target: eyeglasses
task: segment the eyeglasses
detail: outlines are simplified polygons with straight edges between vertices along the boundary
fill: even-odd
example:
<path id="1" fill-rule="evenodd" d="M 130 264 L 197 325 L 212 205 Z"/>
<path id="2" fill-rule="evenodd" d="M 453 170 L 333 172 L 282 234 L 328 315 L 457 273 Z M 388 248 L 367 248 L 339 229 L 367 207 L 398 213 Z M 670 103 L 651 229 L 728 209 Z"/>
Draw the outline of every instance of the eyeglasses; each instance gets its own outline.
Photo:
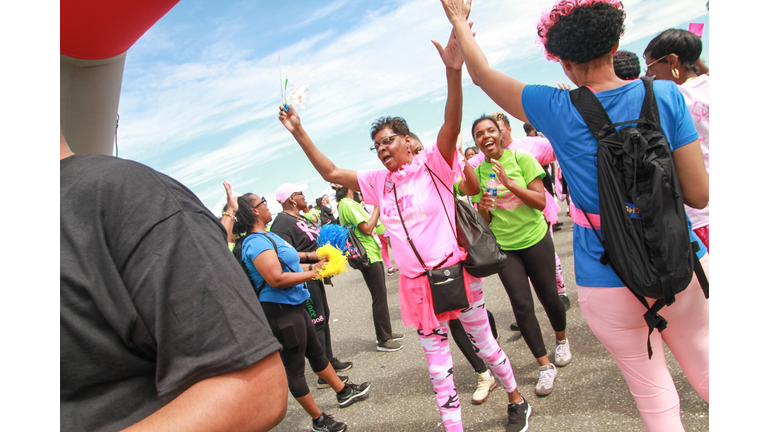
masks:
<path id="1" fill-rule="evenodd" d="M 254 209 L 261 205 L 266 203 L 267 202 L 266 198 L 262 198 L 262 199 L 259 203 L 254 206 L 251 207 Z"/>
<path id="2" fill-rule="evenodd" d="M 404 135 L 401 133 L 397 133 L 399 134 L 394 134 L 383 138 L 377 143 L 373 143 L 375 144 L 370 147 L 371 152 L 378 152 L 379 148 L 383 146 L 385 147 L 389 145 L 394 141 L 394 137 L 398 136 L 399 135 Z"/>
<path id="3" fill-rule="evenodd" d="M 303 196 L 303 192 L 296 192 L 291 195 L 292 196 Z"/>
<path id="4" fill-rule="evenodd" d="M 669 54 L 666 55 L 649 64 L 643 69 L 646 76 L 649 76 L 649 71 L 650 67 L 654 65 L 656 63 L 661 61 L 665 59 Z M 667 62 L 665 61 L 664 61 L 665 63 Z"/>

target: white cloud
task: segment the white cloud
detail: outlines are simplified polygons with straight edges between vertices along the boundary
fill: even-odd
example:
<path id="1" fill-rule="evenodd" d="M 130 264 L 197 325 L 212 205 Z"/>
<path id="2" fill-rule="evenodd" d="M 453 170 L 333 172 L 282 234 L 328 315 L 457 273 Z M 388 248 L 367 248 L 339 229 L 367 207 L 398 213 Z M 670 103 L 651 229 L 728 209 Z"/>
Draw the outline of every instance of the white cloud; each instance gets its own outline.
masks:
<path id="1" fill-rule="evenodd" d="M 385 114 L 397 115 L 393 107 L 413 103 L 434 103 L 441 108 L 445 95 L 445 69 L 430 39 L 436 39 L 444 46 L 451 28 L 439 3 L 433 0 L 407 1 L 394 8 L 365 11 L 356 27 L 347 28 L 328 28 L 320 25 L 330 14 L 352 5 L 346 0 L 338 0 L 315 11 L 295 27 L 303 27 L 302 39 L 254 57 L 247 47 L 237 46 L 236 41 L 223 37 L 204 46 L 205 56 L 180 64 L 171 64 L 170 59 L 147 65 L 144 71 L 130 64 L 121 95 L 119 137 L 122 156 L 142 161 L 165 160 L 165 172 L 185 183 L 205 199 L 218 199 L 221 173 L 241 178 L 239 189 L 258 180 L 246 176 L 246 172 L 273 172 L 275 165 L 286 166 L 305 159 L 298 146 L 277 120 L 277 108 L 280 98 L 277 52 L 281 55 L 283 76 L 293 82 L 310 84 L 311 104 L 300 113 L 303 125 L 317 143 L 343 160 L 354 160 L 360 168 L 378 168 L 378 162 L 367 150 L 369 143 L 367 131 L 370 120 Z M 493 66 L 504 64 L 506 70 L 525 59 L 542 57 L 540 48 L 534 45 L 536 24 L 544 8 L 552 4 L 551 0 L 475 1 L 470 19 L 476 21 L 477 40 Z M 625 0 L 628 17 L 624 44 L 642 38 L 707 12 L 700 0 L 672 1 Z M 166 33 L 159 31 L 147 32 L 165 53 L 180 41 L 170 41 Z M 211 147 L 193 152 L 183 150 L 188 143 L 209 140 Z M 328 138 L 348 134 L 361 142 L 328 143 Z M 222 26 L 236 26 L 241 30 L 248 17 L 233 17 Z M 221 139 L 222 132 L 231 135 L 236 131 L 238 136 Z M 144 44 L 141 58 L 147 57 L 148 46 Z M 224 34 L 218 28 L 205 34 Z M 431 130 L 424 139 L 432 139 Z M 465 87 L 473 85 L 466 78 Z"/>

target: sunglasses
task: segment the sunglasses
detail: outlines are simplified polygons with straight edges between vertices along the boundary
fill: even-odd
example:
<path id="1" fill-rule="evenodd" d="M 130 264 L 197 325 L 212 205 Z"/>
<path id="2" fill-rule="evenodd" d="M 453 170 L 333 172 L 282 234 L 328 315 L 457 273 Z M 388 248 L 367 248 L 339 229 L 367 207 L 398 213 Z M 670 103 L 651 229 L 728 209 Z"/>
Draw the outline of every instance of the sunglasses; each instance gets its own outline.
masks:
<path id="1" fill-rule="evenodd" d="M 262 199 L 259 203 L 254 206 L 251 207 L 254 209 L 261 205 L 266 203 L 267 202 L 266 198 L 262 198 Z"/>

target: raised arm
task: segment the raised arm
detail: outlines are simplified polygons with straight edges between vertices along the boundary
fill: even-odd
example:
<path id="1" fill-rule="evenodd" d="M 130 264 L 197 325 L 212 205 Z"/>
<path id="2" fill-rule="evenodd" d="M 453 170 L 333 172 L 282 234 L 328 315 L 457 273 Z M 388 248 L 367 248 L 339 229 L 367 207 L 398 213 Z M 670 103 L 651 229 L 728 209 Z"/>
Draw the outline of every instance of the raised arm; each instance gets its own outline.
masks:
<path id="1" fill-rule="evenodd" d="M 478 85 L 486 94 L 504 110 L 519 120 L 528 123 L 522 104 L 522 94 L 525 84 L 512 77 L 490 67 L 488 60 L 475 40 L 473 36 L 468 18 L 471 7 L 471 1 L 457 0 L 441 0 L 446 14 L 453 27 L 460 50 L 474 84 Z"/>
<path id="2" fill-rule="evenodd" d="M 439 42 L 432 40 L 432 42 L 436 47 L 446 67 L 447 87 L 447 97 L 444 116 L 444 122 L 438 134 L 437 141 L 437 146 L 443 157 L 450 166 L 453 162 L 453 158 L 455 153 L 456 142 L 461 130 L 462 107 L 463 103 L 463 95 L 461 83 L 461 70 L 463 62 L 454 31 L 451 31 L 447 45 L 444 49 Z"/>
<path id="3" fill-rule="evenodd" d="M 227 233 L 227 241 L 229 242 L 232 237 L 235 219 L 235 215 L 239 208 L 237 198 L 232 191 L 231 186 L 228 182 L 224 181 L 223 183 L 227 196 L 227 208 L 224 215 L 221 217 L 220 221 L 225 228 Z"/>
<path id="4" fill-rule="evenodd" d="M 300 119 L 292 105 L 290 111 L 285 111 L 284 106 L 280 106 L 280 110 L 279 119 L 300 145 L 312 164 L 324 180 L 333 183 L 337 183 L 347 187 L 355 191 L 360 191 L 357 179 L 357 172 L 352 170 L 344 169 L 336 167 L 334 163 L 317 148 L 301 125 Z"/>

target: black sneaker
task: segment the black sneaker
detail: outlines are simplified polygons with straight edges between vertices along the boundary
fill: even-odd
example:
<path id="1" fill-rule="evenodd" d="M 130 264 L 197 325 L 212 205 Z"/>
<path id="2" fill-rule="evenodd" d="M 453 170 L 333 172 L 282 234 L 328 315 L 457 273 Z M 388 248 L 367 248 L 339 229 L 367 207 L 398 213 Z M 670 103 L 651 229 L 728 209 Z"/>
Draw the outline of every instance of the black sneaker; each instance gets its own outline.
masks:
<path id="1" fill-rule="evenodd" d="M 531 408 L 525 399 L 523 399 L 523 403 L 518 405 L 514 404 L 508 404 L 508 424 L 505 432 L 523 432 L 528 430 L 528 419 L 531 413 Z"/>
<path id="2" fill-rule="evenodd" d="M 512 322 L 510 325 L 510 330 L 515 331 L 519 331 L 519 328 L 516 322 Z"/>
<path id="3" fill-rule="evenodd" d="M 347 430 L 347 424 L 340 422 L 334 420 L 333 417 L 322 412 L 318 419 L 313 419 L 312 424 L 312 432 L 342 432 Z"/>
<path id="4" fill-rule="evenodd" d="M 331 386 L 321 378 L 318 378 L 317 384 L 317 388 L 320 389 L 330 388 Z M 338 375 L 338 377 L 341 381 L 343 383 L 347 383 L 348 381 L 348 376 Z"/>
<path id="5" fill-rule="evenodd" d="M 344 390 L 340 393 L 337 393 L 337 401 L 340 408 L 344 408 L 359 400 L 364 399 L 368 392 L 371 386 L 370 382 L 365 382 L 359 385 L 351 383 L 347 383 Z"/>
<path id="6" fill-rule="evenodd" d="M 564 303 L 565 309 L 567 311 L 571 308 L 570 300 L 567 295 L 563 294 L 560 294 L 559 296 L 560 300 Z"/>
<path id="7" fill-rule="evenodd" d="M 352 362 L 342 362 L 336 358 L 332 358 L 331 357 L 330 362 L 336 372 L 340 372 L 348 370 L 352 368 L 353 364 Z"/>

